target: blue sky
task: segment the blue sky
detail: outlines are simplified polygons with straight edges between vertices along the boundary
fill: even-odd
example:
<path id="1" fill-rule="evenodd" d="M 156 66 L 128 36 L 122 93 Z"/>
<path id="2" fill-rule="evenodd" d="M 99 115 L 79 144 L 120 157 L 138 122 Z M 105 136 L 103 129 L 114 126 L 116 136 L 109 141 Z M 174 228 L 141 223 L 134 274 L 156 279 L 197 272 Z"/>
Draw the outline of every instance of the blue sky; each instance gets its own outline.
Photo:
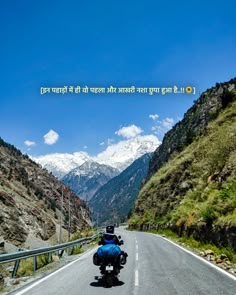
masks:
<path id="1" fill-rule="evenodd" d="M 153 126 L 161 126 L 170 120 L 178 121 L 193 103 L 200 93 L 218 82 L 226 81 L 236 76 L 236 34 L 235 1 L 199 1 L 194 3 L 190 1 L 88 1 L 39 1 L 14 1 L 2 2 L 0 12 L 0 27 L 1 43 L 0 50 L 1 66 L 0 70 L 1 80 L 0 107 L 0 136 L 5 140 L 15 145 L 23 151 L 35 156 L 57 152 L 73 152 L 85 150 L 93 156 L 106 147 L 100 143 L 113 139 L 115 143 L 123 138 L 118 132 L 121 128 L 134 125 L 143 130 L 142 135 L 153 134 L 158 131 Z M 197 95 L 108 95 L 69 95 L 40 95 L 40 87 L 63 87 L 64 85 L 103 86 L 167 87 L 193 85 L 197 90 Z M 46 144 L 44 136 L 51 130 L 58 134 L 58 138 L 49 136 L 54 144 Z M 27 140 L 37 143 L 29 148 L 23 143 Z M 165 129 L 155 135 L 161 140 Z M 158 114 L 159 118 L 154 120 L 148 116 Z"/>

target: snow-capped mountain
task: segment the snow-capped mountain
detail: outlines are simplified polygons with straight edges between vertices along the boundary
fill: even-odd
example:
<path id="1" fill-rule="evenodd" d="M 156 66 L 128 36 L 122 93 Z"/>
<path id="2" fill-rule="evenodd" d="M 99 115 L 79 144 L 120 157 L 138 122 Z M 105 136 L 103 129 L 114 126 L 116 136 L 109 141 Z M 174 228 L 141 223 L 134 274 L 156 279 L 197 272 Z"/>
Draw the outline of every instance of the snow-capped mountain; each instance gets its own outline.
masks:
<path id="1" fill-rule="evenodd" d="M 33 160 L 41 165 L 49 171 L 53 173 L 52 174 L 60 179 L 65 175 L 71 171 L 73 169 L 79 166 L 85 162 L 86 161 L 90 159 L 90 156 L 85 152 L 77 152 L 72 154 L 64 153 L 57 153 L 36 157 L 32 157 Z"/>
<path id="2" fill-rule="evenodd" d="M 73 169 L 81 165 L 87 161 L 92 160 L 98 163 L 107 165 L 115 168 L 120 170 L 120 172 L 127 168 L 131 163 L 145 154 L 155 151 L 160 144 L 161 143 L 156 136 L 152 135 L 141 136 L 141 135 L 130 139 L 124 140 L 108 146 L 105 150 L 94 157 L 89 156 L 87 152 L 79 152 L 71 154 L 56 153 L 32 158 L 34 160 L 52 173 L 59 178 L 61 178 L 71 171 Z"/>
<path id="3" fill-rule="evenodd" d="M 99 188 L 108 182 L 112 178 L 119 174 L 119 170 L 109 166 L 92 161 L 93 160 L 89 160 L 80 166 L 72 170 L 62 178 L 63 183 L 67 185 L 82 199 L 89 201 Z"/>
<path id="4" fill-rule="evenodd" d="M 126 140 L 121 141 L 115 144 L 108 146 L 106 150 L 97 155 L 95 159 L 98 163 L 101 163 L 112 166 L 122 171 L 132 164 L 136 159 L 137 159 L 144 155 L 144 154 L 154 152 L 161 142 L 157 138 L 156 136 L 152 135 L 148 135 L 144 136 L 139 136 Z"/>

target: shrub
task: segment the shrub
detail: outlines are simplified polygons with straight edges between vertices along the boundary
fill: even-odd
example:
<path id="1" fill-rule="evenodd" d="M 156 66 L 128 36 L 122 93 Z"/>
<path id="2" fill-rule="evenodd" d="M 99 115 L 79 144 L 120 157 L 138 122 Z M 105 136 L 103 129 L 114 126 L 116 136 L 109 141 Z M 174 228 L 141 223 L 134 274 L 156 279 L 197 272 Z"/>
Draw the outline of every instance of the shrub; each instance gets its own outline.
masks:
<path id="1" fill-rule="evenodd" d="M 23 260 L 20 262 L 20 266 L 17 274 L 20 276 L 27 276 L 32 274 L 33 272 L 33 258 L 30 258 Z M 37 257 L 37 267 L 38 269 L 41 268 L 49 263 L 48 256 L 49 255 L 45 254 Z"/>
<path id="2" fill-rule="evenodd" d="M 212 224 L 213 222 L 217 217 L 215 210 L 211 206 L 207 205 L 200 210 L 201 216 L 202 216 L 204 221 L 209 224 Z"/>
<path id="3" fill-rule="evenodd" d="M 80 245 L 76 247 L 73 247 L 71 252 L 70 255 L 74 255 L 83 253 L 84 251 L 81 245 Z"/>
<path id="4" fill-rule="evenodd" d="M 51 210 L 56 211 L 56 201 L 53 199 L 49 199 L 49 209 L 53 209 Z"/>

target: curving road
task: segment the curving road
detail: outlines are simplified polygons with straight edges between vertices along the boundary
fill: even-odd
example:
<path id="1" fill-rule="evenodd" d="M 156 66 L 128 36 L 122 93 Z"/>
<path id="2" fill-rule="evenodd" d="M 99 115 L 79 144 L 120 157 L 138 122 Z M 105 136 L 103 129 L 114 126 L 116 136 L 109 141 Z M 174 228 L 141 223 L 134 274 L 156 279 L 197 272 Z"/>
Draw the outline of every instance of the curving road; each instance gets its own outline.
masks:
<path id="1" fill-rule="evenodd" d="M 120 229 L 116 232 L 121 234 L 124 244 L 123 248 L 129 255 L 127 263 L 120 273 L 120 284 L 111 288 L 104 288 L 100 281 L 96 276 L 100 277 L 99 268 L 92 263 L 92 256 L 96 249 L 83 254 L 79 259 L 46 277 L 12 294 L 25 295 L 31 294 L 36 295 L 97 295 L 101 294 L 122 295 L 188 295 L 236 295 L 236 279 L 226 274 L 222 271 L 199 258 L 199 259 L 178 247 L 164 238 L 154 235 L 140 232 L 131 232 Z"/>

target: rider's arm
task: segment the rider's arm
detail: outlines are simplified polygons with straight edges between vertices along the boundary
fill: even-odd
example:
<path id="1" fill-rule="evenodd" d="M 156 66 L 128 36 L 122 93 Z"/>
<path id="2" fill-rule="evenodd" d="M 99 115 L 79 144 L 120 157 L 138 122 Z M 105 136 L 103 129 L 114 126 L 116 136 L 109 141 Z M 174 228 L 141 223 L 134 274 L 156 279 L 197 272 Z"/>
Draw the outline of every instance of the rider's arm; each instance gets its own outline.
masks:
<path id="1" fill-rule="evenodd" d="M 113 239 L 114 239 L 116 245 L 121 245 L 120 242 L 120 241 L 116 235 L 115 235 Z"/>
<path id="2" fill-rule="evenodd" d="M 105 245 L 104 237 L 103 237 L 99 240 L 98 245 Z"/>

